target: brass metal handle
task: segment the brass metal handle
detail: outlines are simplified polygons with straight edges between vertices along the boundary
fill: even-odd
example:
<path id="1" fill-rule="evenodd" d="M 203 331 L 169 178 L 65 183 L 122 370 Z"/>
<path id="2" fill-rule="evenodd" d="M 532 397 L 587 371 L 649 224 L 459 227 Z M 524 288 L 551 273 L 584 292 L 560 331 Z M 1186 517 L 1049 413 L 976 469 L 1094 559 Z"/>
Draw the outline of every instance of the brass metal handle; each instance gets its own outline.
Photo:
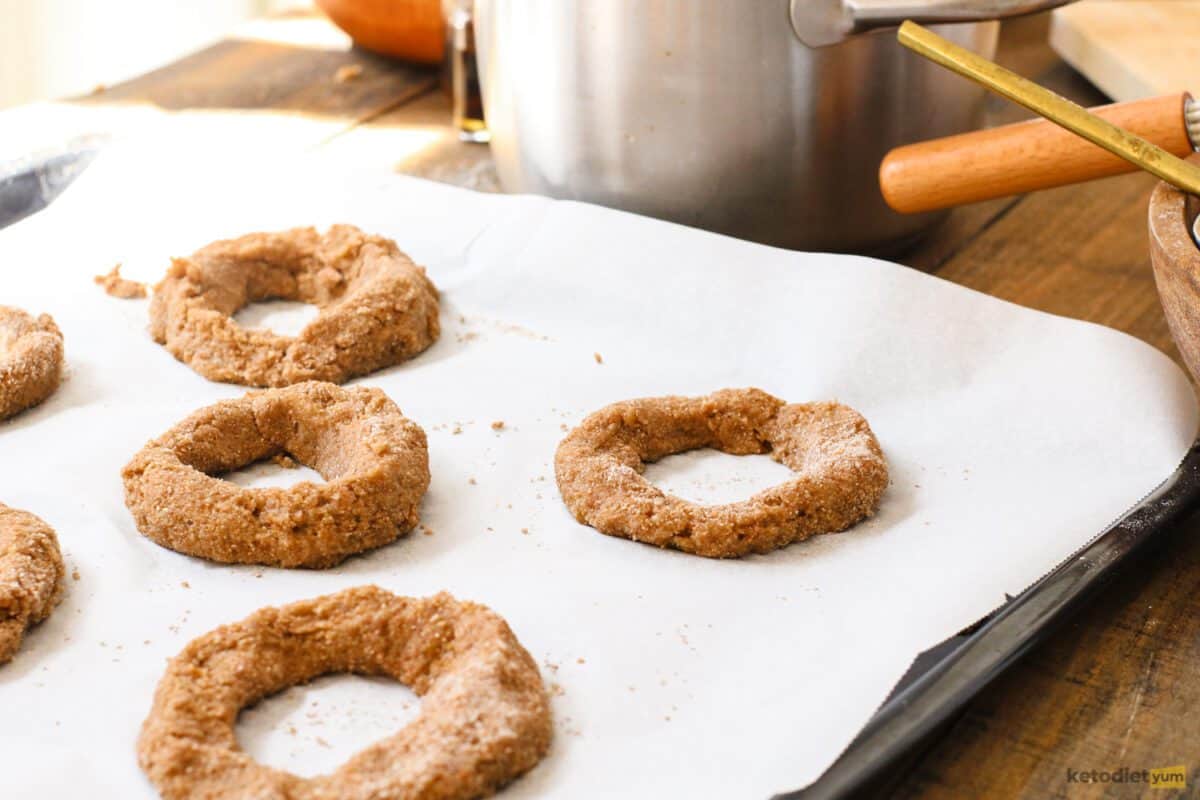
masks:
<path id="1" fill-rule="evenodd" d="M 1073 0 L 790 0 L 791 23 L 796 34 L 809 47 L 820 47 L 836 44 L 853 35 L 881 28 L 896 27 L 906 20 L 927 24 L 982 21 L 1025 15 L 1065 5 Z"/>
<path id="2" fill-rule="evenodd" d="M 1173 155 L 1154 144 L 1106 121 L 1074 103 L 966 49 L 954 44 L 913 22 L 905 22 L 898 31 L 898 39 L 902 45 L 939 64 L 990 89 L 1189 193 L 1200 194 L 1200 168 Z"/>

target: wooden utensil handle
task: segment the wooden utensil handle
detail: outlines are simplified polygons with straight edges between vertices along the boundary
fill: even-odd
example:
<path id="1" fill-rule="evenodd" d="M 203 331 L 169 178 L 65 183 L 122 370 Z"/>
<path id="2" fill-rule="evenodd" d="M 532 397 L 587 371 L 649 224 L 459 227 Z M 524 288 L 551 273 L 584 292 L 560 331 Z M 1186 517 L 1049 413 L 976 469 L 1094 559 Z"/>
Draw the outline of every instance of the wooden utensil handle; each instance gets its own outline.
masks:
<path id="1" fill-rule="evenodd" d="M 894 210 L 906 213 L 922 212 L 1084 181 L 1136 170 L 1132 164 L 1050 122 L 1040 119 L 903 146 L 890 151 L 880 165 L 879 178 L 883 197 Z M 1093 108 L 1092 112 L 1182 158 L 1194 151 L 1185 126 L 1184 104 L 1188 96 L 1184 93 Z"/>

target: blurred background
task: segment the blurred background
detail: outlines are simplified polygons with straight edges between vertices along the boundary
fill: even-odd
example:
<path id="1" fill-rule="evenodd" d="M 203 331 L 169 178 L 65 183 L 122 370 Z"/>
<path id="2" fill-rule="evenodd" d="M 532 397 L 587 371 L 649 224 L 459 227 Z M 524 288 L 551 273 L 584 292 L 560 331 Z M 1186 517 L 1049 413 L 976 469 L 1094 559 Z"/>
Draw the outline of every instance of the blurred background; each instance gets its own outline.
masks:
<path id="1" fill-rule="evenodd" d="M 539 194 L 603 205 L 785 248 L 895 255 L 910 251 L 940 228 L 952 208 L 1135 169 L 1121 160 L 1092 164 L 1093 146 L 1050 133 L 1064 149 L 1048 151 L 1042 138 L 1052 125 L 943 142 L 944 138 L 1028 118 L 1029 113 L 901 46 L 893 32 L 866 30 L 887 21 L 876 12 L 885 4 L 909 14 L 937 6 L 933 1 L 873 0 L 870 18 L 830 29 L 823 14 L 789 16 L 787 1 L 736 3 L 723 0 L 257 0 L 0 0 L 0 162 L 158 125 L 171 128 L 169 139 L 228 154 L 332 144 L 343 159 L 388 161 L 399 170 L 480 190 Z M 1182 95 L 1192 84 L 1200 31 L 1200 0 L 966 0 L 964 9 L 981 18 L 935 28 L 947 43 L 1000 63 L 1088 106 L 1112 100 L 1138 104 L 1113 111 L 1130 130 L 1182 156 L 1200 143 L 1200 108 Z M 994 20 L 997 10 L 1025 16 Z"/>
<path id="2" fill-rule="evenodd" d="M 136 76 L 218 40 L 243 20 L 312 3 L 301 0 L 110 0 L 0 0 L 0 108 L 40 100 L 88 93 L 99 86 L 108 85 Z"/>

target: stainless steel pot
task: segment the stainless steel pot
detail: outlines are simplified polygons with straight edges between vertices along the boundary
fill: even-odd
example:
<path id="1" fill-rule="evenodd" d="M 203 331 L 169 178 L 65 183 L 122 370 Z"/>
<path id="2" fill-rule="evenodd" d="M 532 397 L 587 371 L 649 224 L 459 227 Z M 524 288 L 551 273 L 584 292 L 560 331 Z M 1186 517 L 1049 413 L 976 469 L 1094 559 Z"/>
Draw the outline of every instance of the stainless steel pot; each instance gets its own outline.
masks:
<path id="1" fill-rule="evenodd" d="M 485 111 L 500 179 L 506 189 L 599 203 L 770 244 L 796 249 L 874 251 L 898 248 L 934 224 L 941 214 L 900 216 L 886 207 L 878 189 L 877 168 L 885 152 L 898 145 L 978 128 L 982 121 L 984 90 L 901 48 L 890 35 L 852 35 L 906 18 L 927 22 L 1009 16 L 1063 4 L 1064 0 L 577 0 L 476 0 L 475 19 Z M 941 35 L 991 58 L 996 47 L 997 22 L 939 26 Z"/>

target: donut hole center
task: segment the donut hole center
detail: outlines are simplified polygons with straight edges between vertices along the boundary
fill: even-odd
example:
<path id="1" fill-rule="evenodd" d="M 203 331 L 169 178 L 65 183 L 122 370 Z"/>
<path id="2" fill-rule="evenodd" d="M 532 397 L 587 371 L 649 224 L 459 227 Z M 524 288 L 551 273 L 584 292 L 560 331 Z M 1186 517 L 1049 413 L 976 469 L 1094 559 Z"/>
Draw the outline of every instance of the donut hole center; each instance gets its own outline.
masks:
<path id="1" fill-rule="evenodd" d="M 794 478 L 795 474 L 786 466 L 776 461 L 769 455 L 733 455 L 718 450 L 705 448 L 666 456 L 654 462 L 646 464 L 644 476 L 650 483 L 667 493 L 688 501 L 704 505 L 718 505 L 746 500 L 757 493 Z"/>
<path id="2" fill-rule="evenodd" d="M 265 439 L 257 429 L 253 416 L 249 409 L 239 409 L 231 418 L 211 425 L 200 427 L 190 439 L 176 442 L 173 451 L 181 462 L 211 477 L 246 488 L 289 487 L 305 481 L 320 484 L 327 480 L 320 464 L 308 459 L 302 460 L 288 452 L 283 446 Z"/>
<path id="3" fill-rule="evenodd" d="M 244 329 L 268 331 L 280 336 L 295 337 L 316 318 L 320 310 L 318 306 L 298 299 L 271 298 L 250 302 L 233 314 L 234 321 Z"/>
<path id="4" fill-rule="evenodd" d="M 214 418 L 197 421 L 187 437 L 177 437 L 170 445 L 173 454 L 183 463 L 213 478 L 227 481 L 245 488 L 290 487 L 302 482 L 327 483 L 372 467 L 380 458 L 367 443 L 370 433 L 357 424 L 331 424 L 331 420 L 309 419 L 311 410 L 298 407 L 291 401 L 278 399 L 258 404 L 226 404 Z"/>
<path id="5" fill-rule="evenodd" d="M 245 488 L 267 488 L 272 487 L 287 488 L 306 481 L 318 484 L 327 482 L 320 473 L 294 459 L 285 453 L 254 461 L 242 467 L 224 473 L 216 476 L 224 480 Z"/>
<path id="6" fill-rule="evenodd" d="M 333 674 L 316 678 L 306 684 L 291 687 L 272 695 L 245 709 L 239 714 L 236 730 L 238 741 L 244 751 L 261 764 L 307 778 L 332 772 L 359 751 L 375 742 L 393 735 L 416 717 L 420 709 L 420 699 L 407 687 L 391 679 L 343 674 Z"/>

